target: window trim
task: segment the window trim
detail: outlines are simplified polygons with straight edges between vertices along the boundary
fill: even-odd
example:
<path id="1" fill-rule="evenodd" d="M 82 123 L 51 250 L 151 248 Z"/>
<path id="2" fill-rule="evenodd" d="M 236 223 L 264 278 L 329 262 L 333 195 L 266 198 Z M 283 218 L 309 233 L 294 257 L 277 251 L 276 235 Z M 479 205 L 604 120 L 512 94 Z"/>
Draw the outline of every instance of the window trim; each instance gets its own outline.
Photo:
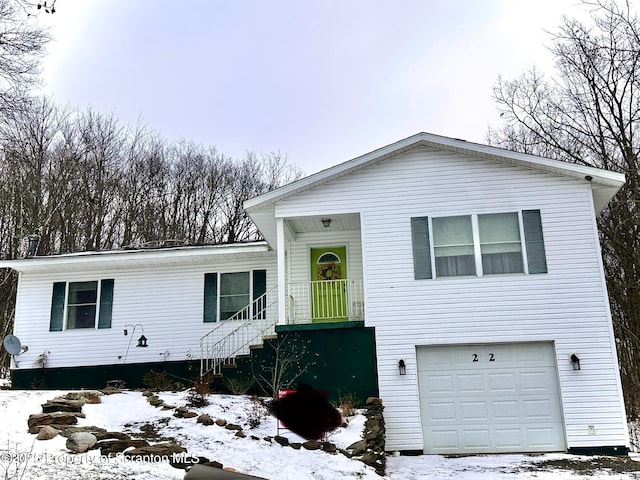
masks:
<path id="1" fill-rule="evenodd" d="M 230 318 L 221 319 L 221 289 L 222 274 L 246 273 L 249 275 L 249 305 L 253 307 L 255 300 L 266 292 L 266 269 L 250 269 L 238 271 L 204 272 L 203 299 L 203 323 L 214 323 L 227 321 Z M 264 272 L 264 274 L 260 273 L 260 275 L 264 275 L 264 283 L 265 291 L 256 296 L 256 276 L 258 272 Z M 251 317 L 259 320 L 264 318 L 256 318 L 257 313 L 252 311 Z M 215 288 L 215 298 L 208 290 L 209 289 Z M 214 311 L 211 310 L 214 306 Z"/>
<path id="2" fill-rule="evenodd" d="M 66 331 L 85 331 L 107 329 L 112 328 L 112 313 L 113 303 L 114 279 L 110 278 L 103 279 L 93 279 L 53 282 L 52 292 L 51 309 L 49 321 L 49 332 Z M 96 296 L 95 311 L 93 321 L 93 327 L 73 328 L 69 328 L 68 322 L 69 302 L 69 292 L 71 284 L 82 283 L 87 283 L 90 282 L 96 282 Z M 108 281 L 109 287 L 104 289 Z M 70 306 L 84 305 L 82 304 L 75 304 Z M 106 295 L 103 292 L 110 290 Z M 64 289 L 60 288 L 64 284 Z M 109 294 L 109 298 L 105 297 Z"/>
<path id="3" fill-rule="evenodd" d="M 515 211 L 496 211 L 467 214 L 455 214 L 435 217 L 429 216 L 411 217 L 411 236 L 414 271 L 414 279 L 454 278 L 459 277 L 467 278 L 474 277 L 491 277 L 505 275 L 528 275 L 544 273 L 548 273 L 541 211 L 537 209 L 522 209 Z M 517 213 L 523 268 L 523 272 L 485 274 L 482 265 L 482 257 L 478 219 L 479 215 L 507 214 Z M 460 216 L 470 216 L 472 227 L 474 254 L 476 273 L 471 275 L 437 275 L 436 269 L 435 246 L 433 228 L 433 218 L 440 218 L 457 217 Z M 418 256 L 428 250 L 429 254 L 429 265 L 421 265 Z M 539 258 L 534 258 L 529 245 L 540 243 Z M 525 213 L 535 223 L 528 231 L 525 227 Z M 423 240 L 427 244 L 428 248 L 423 244 L 417 242 Z M 531 272 L 531 265 L 536 266 L 535 271 Z M 424 231 L 424 222 L 426 222 L 426 231 Z M 424 239 L 418 238 L 424 234 Z"/>

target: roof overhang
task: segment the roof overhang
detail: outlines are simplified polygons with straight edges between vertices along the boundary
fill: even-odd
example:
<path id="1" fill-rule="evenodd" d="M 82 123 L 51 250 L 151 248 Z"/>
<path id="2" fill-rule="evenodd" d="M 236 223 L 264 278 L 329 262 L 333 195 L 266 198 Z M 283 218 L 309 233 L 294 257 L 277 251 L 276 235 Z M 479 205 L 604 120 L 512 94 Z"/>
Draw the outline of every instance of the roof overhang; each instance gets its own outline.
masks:
<path id="1" fill-rule="evenodd" d="M 263 258 L 273 252 L 265 241 L 248 243 L 202 246 L 194 246 L 148 249 L 118 250 L 91 252 L 83 252 L 0 261 L 0 268 L 11 268 L 20 272 L 36 272 L 101 270 L 105 269 L 112 270 L 136 268 L 144 268 L 152 266 L 166 266 L 202 264 L 240 260 Z"/>

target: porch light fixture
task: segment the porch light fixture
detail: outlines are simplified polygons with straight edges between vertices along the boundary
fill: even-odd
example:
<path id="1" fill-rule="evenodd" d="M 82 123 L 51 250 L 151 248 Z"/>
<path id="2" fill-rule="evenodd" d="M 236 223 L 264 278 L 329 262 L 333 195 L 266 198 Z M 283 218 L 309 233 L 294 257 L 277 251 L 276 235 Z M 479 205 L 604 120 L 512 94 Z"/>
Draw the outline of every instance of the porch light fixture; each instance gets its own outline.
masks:
<path id="1" fill-rule="evenodd" d="M 137 348 L 138 347 L 147 347 L 147 339 L 143 334 L 138 340 Z"/>
<path id="2" fill-rule="evenodd" d="M 402 359 L 400 359 L 398 363 L 399 373 L 401 375 L 406 375 L 406 365 L 404 360 Z"/>
<path id="3" fill-rule="evenodd" d="M 573 368 L 573 370 L 581 370 L 580 361 L 579 357 L 574 353 L 573 352 L 570 356 L 570 360 L 572 364 Z"/>
<path id="4" fill-rule="evenodd" d="M 331 219 L 329 218 L 323 218 L 321 221 L 324 227 L 327 228 L 329 227 L 331 223 Z"/>

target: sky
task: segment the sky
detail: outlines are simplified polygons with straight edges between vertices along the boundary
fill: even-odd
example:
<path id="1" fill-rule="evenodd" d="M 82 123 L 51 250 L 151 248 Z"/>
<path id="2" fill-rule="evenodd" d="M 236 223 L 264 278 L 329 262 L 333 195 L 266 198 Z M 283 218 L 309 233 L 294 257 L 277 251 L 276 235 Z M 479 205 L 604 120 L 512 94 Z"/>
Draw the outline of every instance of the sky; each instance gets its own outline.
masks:
<path id="1" fill-rule="evenodd" d="M 491 91 L 499 76 L 512 80 L 534 66 L 550 74 L 553 68 L 548 31 L 556 30 L 563 14 L 574 16 L 584 15 L 579 0 L 185 0 L 57 0 L 55 14 L 38 14 L 37 21 L 49 27 L 54 38 L 42 65 L 42 92 L 61 104 L 113 115 L 123 124 L 143 123 L 169 140 L 185 140 L 214 147 L 229 156 L 242 159 L 248 150 L 257 153 L 281 152 L 308 175 L 422 131 L 485 144 L 487 127 L 500 125 Z"/>

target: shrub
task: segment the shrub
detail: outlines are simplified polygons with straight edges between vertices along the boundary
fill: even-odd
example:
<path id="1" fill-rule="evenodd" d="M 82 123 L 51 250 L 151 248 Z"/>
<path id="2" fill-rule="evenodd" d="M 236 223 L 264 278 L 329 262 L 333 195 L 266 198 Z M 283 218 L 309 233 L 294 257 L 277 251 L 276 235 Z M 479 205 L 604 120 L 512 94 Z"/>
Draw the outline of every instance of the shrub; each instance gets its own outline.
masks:
<path id="1" fill-rule="evenodd" d="M 148 388 L 155 391 L 165 391 L 173 389 L 173 382 L 169 378 L 168 374 L 164 371 L 159 372 L 157 371 L 151 370 L 143 376 L 143 385 Z"/>
<path id="2" fill-rule="evenodd" d="M 250 390 L 254 383 L 254 380 L 251 378 L 232 378 L 234 377 L 225 379 L 224 384 L 232 394 L 239 395 L 244 395 Z"/>

